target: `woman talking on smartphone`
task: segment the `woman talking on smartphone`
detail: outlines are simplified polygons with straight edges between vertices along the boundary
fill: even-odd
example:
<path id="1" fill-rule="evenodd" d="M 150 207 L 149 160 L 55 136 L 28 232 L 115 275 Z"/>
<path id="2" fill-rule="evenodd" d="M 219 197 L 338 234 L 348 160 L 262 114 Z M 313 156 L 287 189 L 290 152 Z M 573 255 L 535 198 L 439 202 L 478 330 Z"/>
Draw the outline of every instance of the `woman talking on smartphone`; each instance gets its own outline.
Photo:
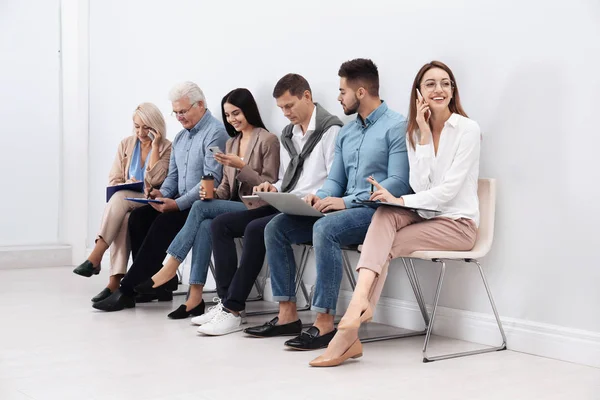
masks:
<path id="1" fill-rule="evenodd" d="M 158 107 L 151 103 L 142 103 L 135 110 L 133 116 L 133 134 L 123 139 L 119 145 L 118 150 L 109 174 L 109 186 L 143 181 L 146 193 L 155 187 L 160 187 L 167 174 L 171 149 L 171 142 L 166 139 L 166 126 L 164 118 Z M 106 298 L 119 287 L 120 281 L 126 272 L 129 256 L 131 252 L 128 237 L 128 220 L 130 211 L 143 205 L 125 200 L 125 197 L 143 197 L 143 193 L 127 190 L 122 190 L 114 193 L 106 205 L 99 232 L 96 238 L 94 249 L 86 260 L 74 269 L 73 273 L 86 277 L 99 274 L 101 268 L 100 263 L 105 252 L 110 246 L 110 261 L 111 265 L 108 286 L 92 299 L 92 302 L 98 302 Z"/>
<path id="2" fill-rule="evenodd" d="M 406 136 L 410 173 L 410 185 L 415 193 L 396 198 L 370 177 L 369 181 L 377 188 L 370 200 L 393 203 L 410 207 L 435 210 L 439 213 L 416 212 L 392 207 L 379 207 L 374 215 L 364 242 L 358 266 L 358 281 L 350 304 L 338 327 L 338 331 L 323 355 L 310 362 L 315 367 L 337 366 L 349 358 L 362 357 L 362 345 L 358 337 L 358 329 L 362 323 L 370 320 L 381 293 L 390 261 L 395 258 L 410 255 L 413 251 L 427 250 L 468 251 L 474 246 L 479 222 L 479 208 L 477 192 L 480 152 L 480 128 L 476 122 L 468 118 L 462 107 L 455 77 L 449 67 L 438 61 L 432 61 L 421 68 L 414 79 L 410 99 L 409 119 Z"/>

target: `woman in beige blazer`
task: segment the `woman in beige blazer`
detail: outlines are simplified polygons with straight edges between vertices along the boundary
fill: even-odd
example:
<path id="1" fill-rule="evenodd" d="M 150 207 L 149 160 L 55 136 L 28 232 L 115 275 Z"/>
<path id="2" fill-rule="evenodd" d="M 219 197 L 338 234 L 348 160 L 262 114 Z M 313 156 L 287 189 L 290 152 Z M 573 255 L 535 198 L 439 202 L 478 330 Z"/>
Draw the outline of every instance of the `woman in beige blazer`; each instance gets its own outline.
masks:
<path id="1" fill-rule="evenodd" d="M 205 306 L 202 296 L 212 250 L 210 225 L 213 219 L 222 214 L 254 208 L 265 205 L 259 201 L 244 199 L 243 196 L 250 195 L 254 186 L 266 181 L 273 183 L 277 181 L 279 166 L 279 141 L 277 136 L 267 131 L 261 118 L 255 101 L 251 93 L 246 89 L 234 89 L 222 99 L 222 110 L 223 120 L 227 122 L 226 129 L 231 137 L 226 144 L 226 154 L 216 150 L 214 158 L 224 166 L 223 179 L 219 187 L 209 197 L 204 186 L 200 190 L 200 200 L 194 203 L 184 226 L 168 248 L 167 253 L 171 256 L 161 270 L 151 278 L 135 288 L 138 293 L 150 295 L 165 289 L 159 287 L 174 278 L 180 265 L 192 249 L 192 263 L 190 275 L 190 292 L 186 303 L 168 315 L 171 319 L 180 319 L 203 314 Z"/>
<path id="2" fill-rule="evenodd" d="M 166 139 L 166 126 L 162 113 L 153 103 L 142 103 L 136 109 L 133 115 L 134 134 L 122 140 L 119 147 L 109 175 L 109 187 L 143 180 L 145 192 L 161 185 L 167 174 L 171 149 L 171 142 Z M 125 200 L 125 197 L 144 197 L 144 193 L 127 190 L 123 190 L 115 192 L 106 204 L 99 232 L 95 242 L 95 246 L 89 258 L 72 271 L 81 276 L 89 277 L 100 272 L 100 262 L 106 250 L 110 247 L 110 258 L 111 264 L 109 282 L 106 288 L 93 298 L 93 302 L 103 300 L 119 287 L 120 281 L 126 272 L 130 249 L 128 234 L 128 220 L 130 211 L 143 205 Z"/>

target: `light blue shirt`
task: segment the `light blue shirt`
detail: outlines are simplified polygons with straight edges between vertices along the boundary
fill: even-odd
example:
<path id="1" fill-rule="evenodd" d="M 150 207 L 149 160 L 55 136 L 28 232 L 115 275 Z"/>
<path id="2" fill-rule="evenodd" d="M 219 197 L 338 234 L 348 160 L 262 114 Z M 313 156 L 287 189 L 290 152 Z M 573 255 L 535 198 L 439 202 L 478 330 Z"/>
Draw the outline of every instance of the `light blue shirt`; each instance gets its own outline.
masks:
<path id="1" fill-rule="evenodd" d="M 148 166 L 148 161 L 149 161 L 152 150 L 150 150 L 142 167 L 141 162 L 141 148 L 140 141 L 136 139 L 136 144 L 134 148 L 129 170 L 129 179 L 134 178 L 139 182 L 144 181 L 144 173 Z"/>
<path id="2" fill-rule="evenodd" d="M 342 197 L 347 208 L 358 207 L 352 200 L 369 200 L 371 187 L 366 179 L 371 175 L 385 188 L 396 197 L 411 193 L 409 182 L 409 166 L 405 139 L 407 126 L 405 118 L 400 114 L 389 109 L 383 101 L 380 106 L 376 109 L 363 121 L 360 115 L 353 121 L 346 124 L 339 133 L 336 143 L 334 161 L 327 179 L 320 190 L 316 194 L 319 198 L 332 197 Z"/>
<path id="3" fill-rule="evenodd" d="M 208 109 L 205 114 L 199 122 L 190 130 L 184 129 L 177 134 L 173 142 L 168 174 L 160 189 L 164 197 L 174 198 L 181 212 L 191 207 L 193 202 L 200 199 L 199 195 L 200 181 L 203 175 L 212 174 L 215 180 L 214 184 L 217 188 L 222 178 L 222 165 L 217 162 L 208 148 L 216 145 L 224 151 L 226 142 L 229 138 L 224 126 L 220 121 L 213 117 Z"/>

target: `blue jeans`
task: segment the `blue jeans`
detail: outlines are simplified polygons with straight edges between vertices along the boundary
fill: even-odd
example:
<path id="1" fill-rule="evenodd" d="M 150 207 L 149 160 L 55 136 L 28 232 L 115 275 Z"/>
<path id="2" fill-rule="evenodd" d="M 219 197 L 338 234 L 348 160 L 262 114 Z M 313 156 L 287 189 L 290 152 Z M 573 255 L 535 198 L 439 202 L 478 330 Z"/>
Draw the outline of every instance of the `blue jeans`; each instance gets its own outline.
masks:
<path id="1" fill-rule="evenodd" d="M 212 250 L 212 244 L 210 224 L 213 218 L 226 213 L 247 210 L 246 206 L 242 202 L 225 200 L 199 200 L 194 202 L 184 226 L 179 232 L 168 248 L 167 253 L 182 263 L 191 249 L 193 249 L 192 258 L 192 263 L 189 284 L 205 284 Z"/>
<path id="2" fill-rule="evenodd" d="M 296 265 L 293 250 L 290 244 L 313 243 L 316 258 L 317 278 L 312 305 L 311 309 L 320 313 L 335 314 L 339 290 L 343 274 L 343 270 L 341 246 L 361 244 L 365 237 L 375 210 L 370 208 L 362 207 L 348 209 L 338 213 L 319 218 L 287 215 L 283 214 L 278 215 L 266 226 L 265 235 L 265 241 L 267 252 L 267 258 L 271 272 L 271 281 L 273 296 L 276 301 L 296 301 L 295 286 Z"/>

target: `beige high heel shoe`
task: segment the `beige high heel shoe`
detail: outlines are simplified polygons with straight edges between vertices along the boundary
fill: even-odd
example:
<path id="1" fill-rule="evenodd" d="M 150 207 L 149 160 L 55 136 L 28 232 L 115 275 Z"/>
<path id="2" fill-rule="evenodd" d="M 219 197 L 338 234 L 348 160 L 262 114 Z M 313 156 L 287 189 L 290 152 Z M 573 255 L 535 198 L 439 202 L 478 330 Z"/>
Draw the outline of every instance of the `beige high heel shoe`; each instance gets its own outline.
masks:
<path id="1" fill-rule="evenodd" d="M 320 356 L 310 362 L 309 365 L 313 367 L 331 367 L 338 366 L 350 358 L 355 359 L 362 357 L 362 344 L 358 338 L 342 355 L 336 358 L 327 359 L 322 356 Z"/>

